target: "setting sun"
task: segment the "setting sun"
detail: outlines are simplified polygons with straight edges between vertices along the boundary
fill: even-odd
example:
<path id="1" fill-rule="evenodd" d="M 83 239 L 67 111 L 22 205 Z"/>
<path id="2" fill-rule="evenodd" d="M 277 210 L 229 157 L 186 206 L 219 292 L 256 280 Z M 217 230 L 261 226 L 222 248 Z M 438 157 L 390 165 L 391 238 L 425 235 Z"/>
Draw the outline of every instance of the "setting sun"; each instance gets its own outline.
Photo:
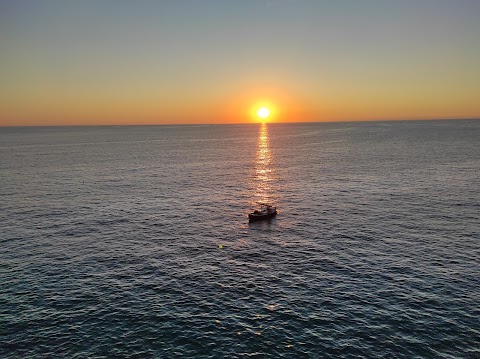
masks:
<path id="1" fill-rule="evenodd" d="M 255 122 L 259 122 L 263 123 L 268 122 L 276 122 L 278 113 L 277 108 L 271 101 L 267 101 L 263 100 L 264 101 L 259 101 L 251 106 L 250 111 L 251 119 Z"/>
<path id="2" fill-rule="evenodd" d="M 261 108 L 257 110 L 257 114 L 260 118 L 265 119 L 270 116 L 270 110 L 266 107 L 261 107 Z"/>

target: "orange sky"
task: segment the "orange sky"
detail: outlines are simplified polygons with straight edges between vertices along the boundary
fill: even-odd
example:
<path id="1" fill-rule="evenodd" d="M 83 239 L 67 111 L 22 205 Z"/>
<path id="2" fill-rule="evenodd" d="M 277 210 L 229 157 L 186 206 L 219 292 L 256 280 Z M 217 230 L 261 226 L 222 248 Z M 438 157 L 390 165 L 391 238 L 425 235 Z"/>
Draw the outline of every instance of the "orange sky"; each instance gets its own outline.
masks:
<path id="1" fill-rule="evenodd" d="M 201 4 L 186 2 L 124 4 L 120 6 L 115 1 L 62 3 L 27 1 L 21 3 L 11 0 L 0 3 L 0 47 L 3 57 L 0 69 L 0 125 L 82 125 L 190 123 L 239 123 L 259 120 L 252 114 L 260 105 L 268 105 L 272 111 L 271 122 L 459 118 L 480 118 L 480 24 L 476 16 L 480 11 L 480 3 L 463 0 L 454 1 L 432 0 L 391 3 L 365 2 L 361 7 L 352 3 L 287 1 L 267 2 L 249 1 L 222 3 L 207 0 Z"/>

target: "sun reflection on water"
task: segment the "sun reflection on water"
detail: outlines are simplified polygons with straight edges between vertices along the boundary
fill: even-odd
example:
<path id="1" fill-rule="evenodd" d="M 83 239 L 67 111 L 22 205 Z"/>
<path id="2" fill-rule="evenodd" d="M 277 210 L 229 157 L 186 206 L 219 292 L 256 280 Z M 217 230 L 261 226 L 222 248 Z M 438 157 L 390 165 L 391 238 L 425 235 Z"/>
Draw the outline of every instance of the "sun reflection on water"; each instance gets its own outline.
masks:
<path id="1" fill-rule="evenodd" d="M 255 202 L 265 202 L 267 203 L 274 202 L 274 198 L 272 189 L 272 185 L 274 180 L 274 172 L 272 155 L 269 146 L 268 129 L 266 123 L 262 123 L 259 132 L 257 152 L 257 157 L 255 165 L 255 175 L 254 179 L 255 191 Z"/>

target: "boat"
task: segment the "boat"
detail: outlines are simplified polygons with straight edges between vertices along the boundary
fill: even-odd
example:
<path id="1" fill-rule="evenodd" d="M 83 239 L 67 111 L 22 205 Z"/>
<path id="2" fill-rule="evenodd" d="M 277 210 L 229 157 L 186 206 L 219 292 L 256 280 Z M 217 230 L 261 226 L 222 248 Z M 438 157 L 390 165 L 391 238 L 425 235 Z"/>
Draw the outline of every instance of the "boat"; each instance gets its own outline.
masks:
<path id="1" fill-rule="evenodd" d="M 272 218 L 276 216 L 277 212 L 276 208 L 269 204 L 258 202 L 257 202 L 260 206 L 260 208 L 248 214 L 249 220 L 249 221 L 253 221 L 264 220 Z"/>

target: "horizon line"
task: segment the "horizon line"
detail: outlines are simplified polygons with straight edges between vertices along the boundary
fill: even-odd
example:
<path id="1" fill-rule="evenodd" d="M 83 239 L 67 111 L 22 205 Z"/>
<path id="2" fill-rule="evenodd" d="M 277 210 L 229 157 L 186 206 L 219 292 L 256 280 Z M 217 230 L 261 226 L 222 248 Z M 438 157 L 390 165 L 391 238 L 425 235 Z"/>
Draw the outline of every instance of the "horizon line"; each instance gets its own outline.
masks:
<path id="1" fill-rule="evenodd" d="M 35 127 L 111 127 L 144 126 L 214 126 L 221 125 L 219 126 L 238 125 L 256 125 L 264 123 L 269 124 L 297 124 L 320 123 L 351 123 L 374 122 L 404 122 L 442 121 L 475 121 L 480 120 L 480 117 L 462 117 L 458 118 L 454 117 L 449 117 L 447 118 L 419 118 L 397 119 L 370 119 L 348 120 L 313 121 L 290 121 L 268 122 L 270 121 L 263 122 L 259 121 L 255 122 L 242 122 L 220 123 L 160 123 L 154 124 L 150 123 L 126 124 L 74 124 L 52 125 L 0 125 L 0 128 L 13 128 L 20 127 L 24 128 Z"/>

